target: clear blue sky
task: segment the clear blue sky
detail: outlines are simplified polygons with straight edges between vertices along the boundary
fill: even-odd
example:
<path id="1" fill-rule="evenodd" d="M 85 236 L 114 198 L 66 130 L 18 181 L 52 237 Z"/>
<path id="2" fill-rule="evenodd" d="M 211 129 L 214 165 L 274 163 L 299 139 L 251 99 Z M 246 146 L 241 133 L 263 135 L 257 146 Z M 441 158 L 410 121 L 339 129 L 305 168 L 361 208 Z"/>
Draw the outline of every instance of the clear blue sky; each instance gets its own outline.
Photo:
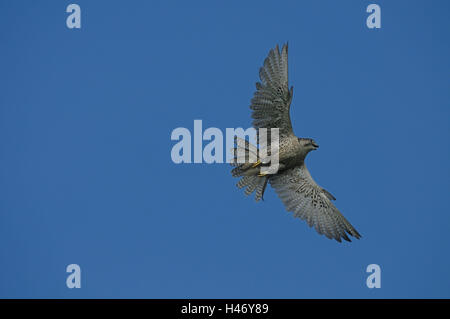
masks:
<path id="1" fill-rule="evenodd" d="M 227 1 L 16 1 L 0 1 L 0 297 L 91 297 L 193 298 L 236 297 L 274 298 L 337 297 L 371 298 L 450 297 L 450 209 L 449 205 L 450 185 L 450 3 L 446 1 Z M 258 76 L 258 70 L 270 48 L 289 40 L 291 85 L 295 86 L 291 117 L 296 135 L 315 138 L 321 148 L 308 157 L 307 164 L 315 180 L 337 197 L 336 205 L 364 237 L 358 241 L 341 244 L 327 239 L 287 213 L 271 188 L 266 192 L 265 202 L 256 203 L 236 188 L 227 164 L 175 165 L 171 160 L 171 131 L 177 127 L 193 128 L 193 119 L 202 119 L 204 127 L 247 127 L 251 124 L 249 105 Z M 382 29 L 370 30 L 365 26 L 366 6 L 372 2 L 381 5 Z M 82 8 L 82 30 L 67 29 L 65 7 L 73 2 Z M 82 269 L 82 289 L 67 289 L 65 267 L 76 262 Z M 382 272 L 382 289 L 366 288 L 367 264 L 380 264 Z"/>

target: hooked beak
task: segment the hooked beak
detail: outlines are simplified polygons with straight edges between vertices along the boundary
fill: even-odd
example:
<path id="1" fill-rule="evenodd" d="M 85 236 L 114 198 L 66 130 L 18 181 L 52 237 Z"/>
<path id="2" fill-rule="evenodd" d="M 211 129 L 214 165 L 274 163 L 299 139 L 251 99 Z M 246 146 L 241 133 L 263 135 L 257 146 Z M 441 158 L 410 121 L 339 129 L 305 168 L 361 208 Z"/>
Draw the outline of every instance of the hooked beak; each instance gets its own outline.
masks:
<path id="1" fill-rule="evenodd" d="M 312 146 L 314 147 L 314 151 L 315 150 L 319 148 L 319 145 L 314 141 L 312 141 Z"/>

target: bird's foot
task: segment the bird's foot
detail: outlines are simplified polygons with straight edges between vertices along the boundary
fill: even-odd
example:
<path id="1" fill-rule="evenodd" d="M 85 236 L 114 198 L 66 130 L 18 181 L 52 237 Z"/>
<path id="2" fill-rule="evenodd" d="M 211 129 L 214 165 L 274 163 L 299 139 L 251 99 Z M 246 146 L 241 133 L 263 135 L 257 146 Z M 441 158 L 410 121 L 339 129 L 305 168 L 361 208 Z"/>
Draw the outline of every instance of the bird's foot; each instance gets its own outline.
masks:
<path id="1" fill-rule="evenodd" d="M 261 161 L 260 160 L 256 160 L 258 161 L 256 162 L 252 165 L 252 168 L 254 168 L 260 165 L 261 165 Z"/>
<path id="2" fill-rule="evenodd" d="M 263 177 L 269 174 L 267 173 L 260 173 L 259 172 L 258 177 Z"/>

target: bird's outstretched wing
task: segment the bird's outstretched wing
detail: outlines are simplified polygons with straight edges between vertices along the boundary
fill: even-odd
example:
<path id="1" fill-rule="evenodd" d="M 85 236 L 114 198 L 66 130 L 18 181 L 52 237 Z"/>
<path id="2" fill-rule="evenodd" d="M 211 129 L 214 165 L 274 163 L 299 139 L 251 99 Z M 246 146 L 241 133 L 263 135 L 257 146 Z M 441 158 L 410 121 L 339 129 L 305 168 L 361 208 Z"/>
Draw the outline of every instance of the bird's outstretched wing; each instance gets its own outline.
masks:
<path id="1" fill-rule="evenodd" d="M 307 221 L 310 227 L 314 226 L 318 233 L 341 242 L 341 238 L 351 241 L 347 235 L 348 234 L 358 239 L 362 236 L 356 230 L 345 218 L 332 203 L 328 192 L 326 192 L 319 186 L 315 183 L 305 165 L 287 170 L 279 174 L 270 177 L 270 183 L 282 201 L 288 211 L 293 212 L 295 216 Z"/>
<path id="2" fill-rule="evenodd" d="M 256 82 L 256 91 L 251 101 L 250 107 L 252 110 L 253 125 L 256 129 L 261 128 L 279 128 L 279 133 L 281 137 L 293 134 L 289 112 L 293 91 L 293 87 L 289 91 L 288 84 L 288 47 L 285 43 L 280 53 L 278 45 L 275 49 L 271 49 L 263 65 L 260 69 L 259 74 L 261 82 Z"/>

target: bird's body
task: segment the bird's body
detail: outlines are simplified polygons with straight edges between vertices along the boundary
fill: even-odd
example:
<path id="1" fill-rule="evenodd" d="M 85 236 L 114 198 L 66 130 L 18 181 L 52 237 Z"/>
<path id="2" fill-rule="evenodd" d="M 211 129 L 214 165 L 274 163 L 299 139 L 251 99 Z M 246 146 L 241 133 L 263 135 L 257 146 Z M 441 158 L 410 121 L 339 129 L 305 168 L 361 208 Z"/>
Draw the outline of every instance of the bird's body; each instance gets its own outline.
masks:
<path id="1" fill-rule="evenodd" d="M 232 175 L 236 177 L 242 177 L 237 185 L 240 189 L 245 187 L 245 195 L 255 192 L 255 198 L 258 202 L 263 196 L 268 183 L 273 187 L 288 211 L 294 212 L 294 216 L 305 220 L 310 226 L 314 226 L 318 233 L 323 234 L 329 238 L 333 238 L 340 242 L 342 238 L 350 242 L 348 234 L 359 239 L 361 236 L 336 208 L 332 202 L 336 198 L 327 191 L 319 186 L 312 178 L 305 164 L 305 159 L 309 152 L 318 148 L 317 144 L 313 139 L 296 137 L 293 132 L 290 116 L 290 107 L 293 95 L 293 88 L 288 89 L 288 48 L 285 44 L 280 52 L 278 46 L 270 51 L 259 73 L 261 82 L 256 83 L 256 91 L 251 101 L 252 116 L 254 129 L 265 128 L 279 128 L 279 148 L 278 152 L 279 168 L 275 174 L 260 174 L 260 168 L 271 164 L 259 161 L 252 163 L 235 161 Z M 237 139 L 237 145 L 235 149 L 235 156 L 239 152 L 245 153 L 246 158 L 250 158 L 253 153 L 258 159 L 259 149 L 247 141 Z"/>

